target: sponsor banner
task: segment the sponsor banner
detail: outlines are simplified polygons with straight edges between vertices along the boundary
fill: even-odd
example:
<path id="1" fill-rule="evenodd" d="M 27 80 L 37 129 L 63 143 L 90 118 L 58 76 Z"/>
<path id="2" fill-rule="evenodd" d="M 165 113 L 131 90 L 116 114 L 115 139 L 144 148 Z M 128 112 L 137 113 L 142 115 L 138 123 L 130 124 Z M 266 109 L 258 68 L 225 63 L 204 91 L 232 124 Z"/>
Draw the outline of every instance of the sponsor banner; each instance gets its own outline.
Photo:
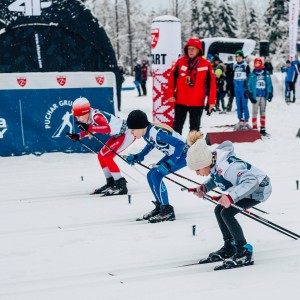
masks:
<path id="1" fill-rule="evenodd" d="M 174 104 L 169 102 L 164 95 L 164 91 L 166 88 L 167 81 L 171 68 L 181 54 L 181 24 L 179 19 L 171 16 L 162 16 L 154 19 L 151 28 L 152 65 L 153 87 L 153 121 L 167 124 L 171 126 L 173 125 L 174 115 Z"/>
<path id="2" fill-rule="evenodd" d="M 72 114 L 72 105 L 74 100 L 80 96 L 85 97 L 90 100 L 91 106 L 110 113 L 115 114 L 116 98 L 116 94 L 115 75 L 110 72 L 80 72 L 76 73 L 30 73 L 10 73 L 0 74 L 0 156 L 20 155 L 32 153 L 38 155 L 47 152 L 88 152 L 80 143 L 71 141 L 66 135 L 67 132 L 78 132 L 79 130 L 75 124 L 76 119 Z M 102 147 L 98 142 L 87 138 L 83 141 L 97 152 Z M 108 137 L 103 137 L 105 141 Z"/>
<path id="3" fill-rule="evenodd" d="M 289 41 L 290 59 L 291 61 L 295 60 L 295 56 L 297 52 L 296 46 L 297 38 L 298 25 L 299 5 L 299 0 L 290 0 L 289 5 Z"/>

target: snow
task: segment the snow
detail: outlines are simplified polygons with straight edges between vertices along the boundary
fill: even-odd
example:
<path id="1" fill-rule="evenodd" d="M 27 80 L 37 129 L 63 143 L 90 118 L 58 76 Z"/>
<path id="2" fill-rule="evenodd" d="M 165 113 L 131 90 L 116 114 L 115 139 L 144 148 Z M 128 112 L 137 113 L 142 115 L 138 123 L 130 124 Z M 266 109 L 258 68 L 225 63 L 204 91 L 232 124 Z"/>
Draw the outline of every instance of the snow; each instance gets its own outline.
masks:
<path id="1" fill-rule="evenodd" d="M 0 256 L 0 300 L 66 300 L 84 300 L 213 299 L 295 299 L 299 296 L 298 286 L 300 271 L 300 243 L 282 234 L 241 215 L 239 217 L 247 239 L 254 247 L 255 266 L 219 272 L 212 271 L 215 264 L 175 268 L 180 265 L 196 262 L 222 245 L 221 235 L 213 213 L 214 205 L 185 192 L 172 182 L 166 181 L 170 200 L 175 209 L 177 221 L 158 224 L 134 221 L 154 207 L 151 202 L 153 198 L 144 175 L 147 171 L 140 167 L 133 168 L 116 158 L 127 179 L 132 203 L 128 204 L 128 195 L 103 198 L 88 193 L 105 183 L 95 154 L 73 154 L 51 153 L 39 156 L 0 157 L 1 182 L 0 191 L 0 235 L 1 239 Z M 259 140 L 253 143 L 240 143 L 235 145 L 237 155 L 265 171 L 271 177 L 273 193 L 268 201 L 262 204 L 258 208 L 268 211 L 268 215 L 253 211 L 264 218 L 300 234 L 300 190 L 296 190 L 296 180 L 300 180 L 300 139 L 296 137 L 299 127 L 300 101 L 287 106 L 282 97 L 282 74 L 275 74 L 272 79 L 275 86 L 275 97 L 267 108 L 267 129 L 272 135 L 271 139 Z M 136 97 L 137 91 L 123 91 L 121 118 L 125 118 L 132 109 L 143 109 L 151 118 L 152 103 L 150 92 L 148 97 Z M 215 113 L 210 117 L 204 115 L 202 119 L 202 132 L 232 130 L 228 128 L 217 128 L 212 126 L 236 123 L 236 111 L 223 115 Z M 205 180 L 184 167 L 179 173 L 199 182 Z M 155 150 L 146 157 L 145 164 L 155 163 L 162 155 Z M 140 139 L 125 153 L 136 153 L 143 147 L 144 142 Z M 189 187 L 194 185 L 177 177 L 170 177 Z M 133 79 L 128 77 L 123 86 L 132 86 Z M 192 235 L 192 225 L 196 225 L 196 236 Z M 184 135 L 188 134 L 188 123 L 185 124 Z M 151 82 L 149 78 L 147 90 L 151 91 Z"/>

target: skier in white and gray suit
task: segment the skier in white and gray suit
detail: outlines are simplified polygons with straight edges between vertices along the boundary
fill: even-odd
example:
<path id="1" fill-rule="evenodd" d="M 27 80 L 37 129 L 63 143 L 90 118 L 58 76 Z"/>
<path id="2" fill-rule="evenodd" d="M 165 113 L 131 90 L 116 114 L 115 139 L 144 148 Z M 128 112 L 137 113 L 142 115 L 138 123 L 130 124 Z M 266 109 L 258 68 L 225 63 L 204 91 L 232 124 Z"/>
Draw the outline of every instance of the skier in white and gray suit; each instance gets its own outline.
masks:
<path id="1" fill-rule="evenodd" d="M 187 166 L 191 169 L 196 171 L 197 175 L 206 176 L 211 176 L 204 183 L 196 188 L 195 194 L 199 197 L 204 197 L 206 193 L 217 187 L 228 194 L 224 194 L 217 199 L 218 203 L 215 209 L 215 214 L 225 243 L 223 247 L 219 250 L 210 254 L 206 262 L 218 261 L 225 260 L 223 264 L 224 268 L 233 268 L 253 264 L 253 247 L 247 243 L 240 225 L 234 216 L 241 211 L 230 205 L 235 204 L 244 209 L 248 209 L 268 199 L 272 191 L 272 189 L 269 177 L 263 172 L 235 155 L 232 142 L 226 141 L 219 145 L 214 152 L 210 151 L 204 139 L 201 138 L 202 134 L 198 132 L 191 132 L 188 137 L 188 144 L 191 146 L 187 153 Z"/>

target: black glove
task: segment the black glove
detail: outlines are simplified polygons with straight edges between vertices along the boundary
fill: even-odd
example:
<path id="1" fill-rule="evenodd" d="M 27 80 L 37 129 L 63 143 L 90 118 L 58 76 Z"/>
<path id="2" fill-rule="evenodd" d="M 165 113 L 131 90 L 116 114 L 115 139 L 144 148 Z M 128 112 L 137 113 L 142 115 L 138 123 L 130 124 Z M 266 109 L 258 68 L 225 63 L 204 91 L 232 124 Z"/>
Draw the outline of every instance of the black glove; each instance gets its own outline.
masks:
<path id="1" fill-rule="evenodd" d="M 207 114 L 209 116 L 210 116 L 212 112 L 216 112 L 216 110 L 214 107 L 210 112 L 209 109 L 209 104 L 207 103 L 205 107 L 205 111 L 207 111 L 206 115 Z"/>
<path id="2" fill-rule="evenodd" d="M 74 142 L 80 139 L 78 138 L 80 137 L 79 134 L 75 133 L 66 133 L 67 136 Z"/>
<path id="3" fill-rule="evenodd" d="M 251 92 L 248 90 L 247 89 L 244 93 L 244 97 L 247 99 L 251 99 L 253 97 Z"/>
<path id="4" fill-rule="evenodd" d="M 88 131 L 89 129 L 89 124 L 82 122 L 79 121 L 75 122 L 75 123 L 81 131 Z"/>
<path id="5" fill-rule="evenodd" d="M 273 97 L 273 95 L 274 94 L 270 93 L 268 99 L 267 97 L 267 101 L 271 102 Z"/>
<path id="6" fill-rule="evenodd" d="M 257 100 L 253 98 L 250 98 L 251 103 L 255 104 L 256 102 L 257 104 Z"/>

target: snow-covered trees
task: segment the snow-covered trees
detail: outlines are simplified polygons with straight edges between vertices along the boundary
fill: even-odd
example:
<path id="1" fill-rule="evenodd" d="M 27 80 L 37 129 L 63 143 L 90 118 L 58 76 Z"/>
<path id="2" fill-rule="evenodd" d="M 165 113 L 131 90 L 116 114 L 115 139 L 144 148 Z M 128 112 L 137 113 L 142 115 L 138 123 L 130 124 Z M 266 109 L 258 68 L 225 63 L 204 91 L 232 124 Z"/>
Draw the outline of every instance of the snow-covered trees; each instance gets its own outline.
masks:
<path id="1" fill-rule="evenodd" d="M 218 29 L 218 23 L 216 18 L 218 10 L 214 0 L 213 1 L 206 0 L 201 3 L 200 11 L 199 24 L 199 29 L 198 36 L 201 38 L 213 37 L 216 36 Z"/>
<path id="2" fill-rule="evenodd" d="M 218 8 L 217 19 L 218 29 L 217 27 L 217 32 L 219 36 L 227 37 L 236 38 L 237 25 L 237 21 L 235 17 L 234 18 L 234 13 L 232 8 L 228 2 L 227 0 L 224 0 Z"/>

